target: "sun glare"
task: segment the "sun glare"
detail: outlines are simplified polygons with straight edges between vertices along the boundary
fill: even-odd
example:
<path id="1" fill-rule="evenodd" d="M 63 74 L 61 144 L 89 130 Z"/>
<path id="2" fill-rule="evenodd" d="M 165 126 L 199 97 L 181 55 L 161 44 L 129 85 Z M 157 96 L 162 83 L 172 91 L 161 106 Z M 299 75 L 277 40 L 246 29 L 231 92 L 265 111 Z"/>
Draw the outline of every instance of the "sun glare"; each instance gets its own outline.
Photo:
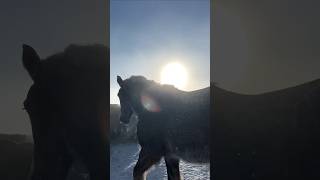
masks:
<path id="1" fill-rule="evenodd" d="M 187 71 L 183 65 L 179 63 L 175 62 L 167 64 L 162 70 L 161 73 L 161 83 L 164 84 L 168 84 L 173 85 L 179 89 L 184 89 L 186 86 L 188 78 Z"/>

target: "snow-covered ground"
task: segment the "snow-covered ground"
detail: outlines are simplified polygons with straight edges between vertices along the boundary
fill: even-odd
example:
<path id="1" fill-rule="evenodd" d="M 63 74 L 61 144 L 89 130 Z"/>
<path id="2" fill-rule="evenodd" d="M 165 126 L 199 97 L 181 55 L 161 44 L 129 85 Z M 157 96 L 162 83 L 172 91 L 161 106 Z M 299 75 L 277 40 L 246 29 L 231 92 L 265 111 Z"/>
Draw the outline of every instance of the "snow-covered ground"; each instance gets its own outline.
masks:
<path id="1" fill-rule="evenodd" d="M 133 179 L 132 174 L 133 168 L 137 160 L 138 156 L 139 149 L 139 145 L 135 144 L 110 144 L 110 180 L 129 180 Z M 185 180 L 210 180 L 210 168 L 209 164 L 193 164 L 182 162 L 180 166 L 180 169 Z M 167 180 L 166 175 L 166 170 L 165 165 L 163 159 L 159 164 L 153 167 L 149 172 L 147 179 L 158 180 Z"/>

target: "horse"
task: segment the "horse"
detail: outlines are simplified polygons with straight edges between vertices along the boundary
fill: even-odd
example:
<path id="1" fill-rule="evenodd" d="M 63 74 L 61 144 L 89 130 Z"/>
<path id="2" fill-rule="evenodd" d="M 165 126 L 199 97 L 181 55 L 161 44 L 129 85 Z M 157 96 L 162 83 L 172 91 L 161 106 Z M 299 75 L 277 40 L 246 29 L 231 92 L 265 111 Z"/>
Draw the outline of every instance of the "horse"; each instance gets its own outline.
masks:
<path id="1" fill-rule="evenodd" d="M 212 166 L 210 166 L 212 172 L 211 177 L 215 179 L 229 180 L 253 179 L 319 179 L 320 159 L 319 150 L 320 152 L 320 135 L 319 131 L 320 125 L 319 121 L 320 117 L 319 109 L 320 107 L 320 80 L 316 80 L 289 88 L 259 94 L 241 94 L 223 89 L 214 84 L 210 84 L 213 97 L 212 110 L 211 142 Z"/>
<path id="2" fill-rule="evenodd" d="M 147 170 L 156 163 L 158 163 L 163 156 L 166 164 L 168 180 L 179 180 L 182 178 L 179 170 L 179 161 L 182 159 L 188 162 L 199 163 L 209 163 L 209 136 L 210 102 L 210 88 L 206 88 L 194 91 L 188 92 L 176 89 L 173 85 L 161 85 L 142 76 L 133 76 L 124 80 L 119 76 L 117 76 L 117 81 L 120 87 L 118 94 L 121 108 L 120 122 L 127 123 L 134 112 L 137 115 L 139 120 L 137 126 L 137 135 L 138 141 L 141 147 L 138 160 L 133 171 L 133 176 L 135 180 L 144 180 L 147 174 Z"/>
<path id="3" fill-rule="evenodd" d="M 33 83 L 30 88 L 24 102 L 24 106 L 30 118 L 34 143 L 32 170 L 30 177 L 31 180 L 63 180 L 67 178 L 70 167 L 74 161 L 80 159 L 86 167 L 89 173 L 90 179 L 95 180 L 108 179 L 107 171 L 109 170 L 108 155 L 108 118 L 108 74 L 109 48 L 102 45 L 79 45 L 71 44 L 63 51 L 43 59 L 36 52 L 31 46 L 24 44 L 22 57 L 23 65 L 32 79 Z"/>

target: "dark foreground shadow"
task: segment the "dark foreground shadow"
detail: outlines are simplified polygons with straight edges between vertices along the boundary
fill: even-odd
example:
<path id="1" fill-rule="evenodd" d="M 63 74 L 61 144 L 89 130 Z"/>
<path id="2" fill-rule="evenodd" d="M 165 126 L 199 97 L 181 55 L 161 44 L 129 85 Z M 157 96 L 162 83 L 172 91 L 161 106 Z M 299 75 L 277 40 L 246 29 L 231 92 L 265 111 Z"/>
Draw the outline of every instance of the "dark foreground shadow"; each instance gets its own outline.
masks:
<path id="1" fill-rule="evenodd" d="M 16 135 L 0 134 L 0 180 L 25 180 L 29 179 L 32 166 L 33 148 L 33 144 L 31 141 L 31 137 L 24 135 Z M 88 179 L 88 173 L 84 166 L 81 162 L 77 161 L 73 165 L 70 170 L 67 180 L 83 180 Z"/>

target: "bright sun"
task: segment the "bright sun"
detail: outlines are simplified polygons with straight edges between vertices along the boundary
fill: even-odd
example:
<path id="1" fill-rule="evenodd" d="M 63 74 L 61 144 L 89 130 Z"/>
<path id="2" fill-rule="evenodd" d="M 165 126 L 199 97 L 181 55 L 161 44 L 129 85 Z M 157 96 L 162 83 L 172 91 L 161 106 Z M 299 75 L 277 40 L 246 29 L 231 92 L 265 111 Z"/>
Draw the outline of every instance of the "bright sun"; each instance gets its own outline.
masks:
<path id="1" fill-rule="evenodd" d="M 182 64 L 175 62 L 167 64 L 162 70 L 161 73 L 161 83 L 164 84 L 169 84 L 173 85 L 179 89 L 182 89 L 186 87 L 188 77 L 187 72 L 185 68 Z"/>

